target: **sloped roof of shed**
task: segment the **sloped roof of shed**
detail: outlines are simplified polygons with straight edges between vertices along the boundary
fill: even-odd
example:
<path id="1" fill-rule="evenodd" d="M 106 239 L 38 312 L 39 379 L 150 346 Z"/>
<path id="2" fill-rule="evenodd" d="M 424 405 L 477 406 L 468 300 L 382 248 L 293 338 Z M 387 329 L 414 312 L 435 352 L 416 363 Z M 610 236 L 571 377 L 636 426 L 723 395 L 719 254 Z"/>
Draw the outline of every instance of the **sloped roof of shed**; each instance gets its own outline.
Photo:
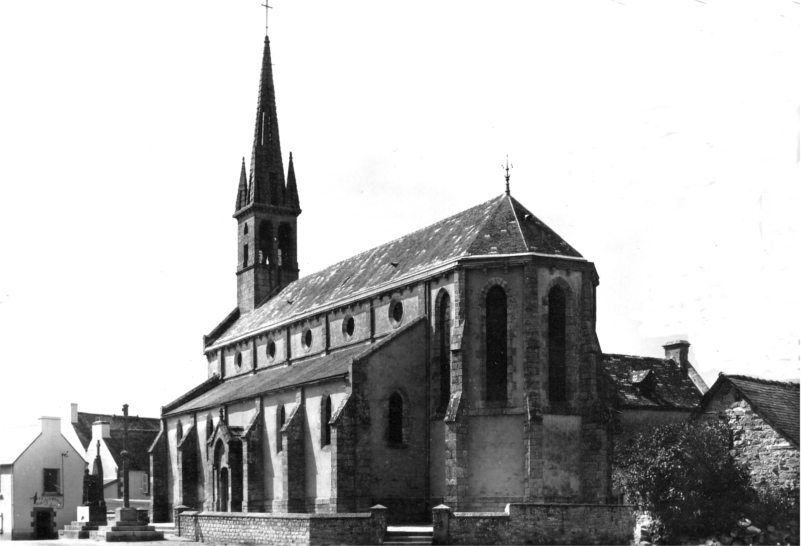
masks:
<path id="1" fill-rule="evenodd" d="M 670 359 L 614 354 L 602 354 L 602 361 L 605 369 L 615 382 L 617 402 L 621 407 L 631 409 L 690 410 L 695 408 L 703 396 L 688 374 L 683 371 L 678 363 Z M 650 393 L 634 385 L 647 377 L 649 370 L 654 380 L 654 389 Z"/>
<path id="2" fill-rule="evenodd" d="M 785 435 L 793 440 L 798 447 L 799 443 L 799 383 L 782 382 L 740 375 L 729 375 L 721 373 L 718 382 L 725 378 L 734 386 L 751 405 L 758 414 Z"/>
<path id="3" fill-rule="evenodd" d="M 301 278 L 251 312 L 241 316 L 214 341 L 211 347 L 218 347 L 238 338 L 286 320 L 299 317 L 323 306 L 365 292 L 462 257 L 483 255 L 525 253 L 532 252 L 581 258 L 577 251 L 512 197 L 505 194 L 414 232 L 335 264 L 319 272 Z"/>

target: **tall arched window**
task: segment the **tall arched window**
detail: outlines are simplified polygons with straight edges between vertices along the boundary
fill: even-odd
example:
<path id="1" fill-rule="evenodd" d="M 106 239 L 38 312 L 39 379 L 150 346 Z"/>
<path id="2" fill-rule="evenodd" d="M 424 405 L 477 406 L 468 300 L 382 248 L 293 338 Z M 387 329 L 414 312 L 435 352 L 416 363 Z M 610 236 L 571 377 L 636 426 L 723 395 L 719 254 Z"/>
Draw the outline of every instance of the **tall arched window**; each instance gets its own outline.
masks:
<path id="1" fill-rule="evenodd" d="M 326 446 L 331 444 L 331 427 L 330 422 L 332 415 L 332 402 L 330 396 L 325 396 L 324 404 L 322 429 L 323 427 L 323 438 L 322 445 Z"/>
<path id="2" fill-rule="evenodd" d="M 293 266 L 292 237 L 292 229 L 290 225 L 283 222 L 279 227 L 278 232 L 278 266 L 291 267 Z"/>
<path id="3" fill-rule="evenodd" d="M 450 364 L 451 364 L 450 340 L 451 334 L 451 311 L 450 298 L 448 293 L 444 292 L 440 300 L 437 312 L 438 346 L 439 369 L 440 379 L 440 392 L 439 411 L 445 411 L 450 398 L 451 382 Z"/>
<path id="4" fill-rule="evenodd" d="M 277 419 L 276 436 L 276 452 L 282 452 L 282 435 L 281 431 L 286 421 L 285 406 L 281 405 L 278 411 Z"/>
<path id="5" fill-rule="evenodd" d="M 246 244 L 243 247 L 243 268 L 248 266 L 249 264 L 249 246 L 250 245 Z"/>
<path id="6" fill-rule="evenodd" d="M 565 402 L 567 398 L 566 353 L 566 297 L 562 288 L 555 286 L 549 291 L 548 302 L 548 339 L 549 401 L 554 402 Z"/>
<path id="7" fill-rule="evenodd" d="M 269 264 L 273 263 L 272 250 L 273 235 L 272 228 L 272 224 L 268 221 L 261 221 L 258 230 L 257 253 L 257 261 L 261 264 Z"/>
<path id="8" fill-rule="evenodd" d="M 391 444 L 403 444 L 403 401 L 399 393 L 395 392 L 390 396 L 389 401 L 388 428 L 388 442 Z"/>
<path id="9" fill-rule="evenodd" d="M 507 397 L 507 297 L 502 287 L 496 285 L 489 290 L 486 297 L 486 399 L 492 401 L 505 401 Z"/>

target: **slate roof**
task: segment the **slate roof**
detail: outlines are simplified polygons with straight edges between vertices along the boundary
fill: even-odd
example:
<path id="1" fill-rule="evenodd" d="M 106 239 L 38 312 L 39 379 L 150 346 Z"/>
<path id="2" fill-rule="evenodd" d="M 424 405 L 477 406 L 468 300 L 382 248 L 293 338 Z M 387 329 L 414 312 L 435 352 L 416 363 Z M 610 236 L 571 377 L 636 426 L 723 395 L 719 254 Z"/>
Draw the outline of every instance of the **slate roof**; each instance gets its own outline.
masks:
<path id="1" fill-rule="evenodd" d="M 582 258 L 577 251 L 512 197 L 505 194 L 419 230 L 335 264 L 321 271 L 302 278 L 292 283 L 252 312 L 240 317 L 214 340 L 211 349 L 257 331 L 263 331 L 281 322 L 299 317 L 323 306 L 358 295 L 457 259 L 469 256 L 536 252 L 543 254 Z"/>
<path id="2" fill-rule="evenodd" d="M 124 423 L 121 415 L 98 414 L 82 412 L 78 412 L 78 423 L 71 423 L 84 449 L 88 449 L 90 460 L 94 459 L 94 448 L 89 450 L 92 434 L 92 424 L 96 421 L 107 421 L 110 426 L 110 438 L 106 438 L 105 443 L 118 466 L 121 467 L 122 463 L 121 453 L 123 448 Z M 135 416 L 129 416 L 129 424 L 127 449 L 131 456 L 131 470 L 149 470 L 149 458 L 148 449 L 160 431 L 160 422 L 158 418 L 147 418 Z"/>
<path id="3" fill-rule="evenodd" d="M 713 397 L 719 384 L 726 381 L 733 385 L 746 401 L 750 404 L 754 411 L 774 428 L 794 442 L 799 447 L 799 383 L 782 382 L 740 375 L 730 375 L 721 373 L 717 381 L 705 398 L 704 403 Z"/>
<path id="4" fill-rule="evenodd" d="M 680 365 L 671 359 L 613 354 L 602 354 L 602 362 L 606 371 L 614 381 L 617 406 L 626 409 L 647 409 L 691 411 L 696 408 L 703 395 L 688 374 L 682 370 Z"/>
<path id="5" fill-rule="evenodd" d="M 248 373 L 225 379 L 223 382 L 172 409 L 172 404 L 165 406 L 164 416 L 216 407 L 236 401 L 252 398 L 258 395 L 292 386 L 343 376 L 349 373 L 350 363 L 375 351 L 410 329 L 416 324 L 425 319 L 421 315 L 375 343 L 367 342 L 334 351 L 328 354 L 302 360 L 289 365 L 281 365 L 261 370 L 254 374 Z"/>

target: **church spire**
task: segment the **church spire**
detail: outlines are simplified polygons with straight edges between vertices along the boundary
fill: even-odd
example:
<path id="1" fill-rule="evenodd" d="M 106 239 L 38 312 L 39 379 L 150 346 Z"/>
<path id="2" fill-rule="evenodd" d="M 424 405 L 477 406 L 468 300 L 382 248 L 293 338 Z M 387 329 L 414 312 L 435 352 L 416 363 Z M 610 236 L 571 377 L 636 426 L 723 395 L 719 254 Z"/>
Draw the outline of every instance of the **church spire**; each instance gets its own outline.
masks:
<path id="1" fill-rule="evenodd" d="M 245 163 L 245 159 L 243 156 L 242 161 L 241 170 L 236 202 L 236 212 L 248 205 L 248 194 L 247 179 Z"/>
<path id="2" fill-rule="evenodd" d="M 286 197 L 286 205 L 294 209 L 300 210 L 299 199 L 295 174 L 293 160 L 292 152 L 290 152 L 287 178 Z"/>
<path id="3" fill-rule="evenodd" d="M 249 200 L 250 204 L 258 204 L 278 206 L 285 206 L 284 187 L 285 183 L 280 143 L 272 68 L 269 37 L 265 36 L 254 137 L 251 165 Z"/>

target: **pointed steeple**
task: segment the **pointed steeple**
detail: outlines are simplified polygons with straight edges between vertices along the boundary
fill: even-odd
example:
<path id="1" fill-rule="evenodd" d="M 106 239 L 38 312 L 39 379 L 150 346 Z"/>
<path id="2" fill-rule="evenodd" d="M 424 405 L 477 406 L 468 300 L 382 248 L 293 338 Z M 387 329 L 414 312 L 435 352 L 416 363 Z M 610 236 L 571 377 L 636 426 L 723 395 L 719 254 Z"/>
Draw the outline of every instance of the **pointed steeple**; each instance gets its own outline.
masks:
<path id="1" fill-rule="evenodd" d="M 293 161 L 292 151 L 290 152 L 287 178 L 286 197 L 286 205 L 294 209 L 300 209 L 299 203 L 299 199 Z"/>
<path id="2" fill-rule="evenodd" d="M 249 204 L 248 197 L 247 177 L 245 163 L 245 159 L 243 156 L 242 161 L 241 170 L 236 202 L 236 211 L 238 211 Z"/>
<path id="3" fill-rule="evenodd" d="M 259 91 L 252 156 L 249 193 L 249 203 L 254 204 L 260 204 L 278 206 L 284 206 L 284 175 L 280 143 L 272 68 L 269 38 L 265 36 Z"/>

